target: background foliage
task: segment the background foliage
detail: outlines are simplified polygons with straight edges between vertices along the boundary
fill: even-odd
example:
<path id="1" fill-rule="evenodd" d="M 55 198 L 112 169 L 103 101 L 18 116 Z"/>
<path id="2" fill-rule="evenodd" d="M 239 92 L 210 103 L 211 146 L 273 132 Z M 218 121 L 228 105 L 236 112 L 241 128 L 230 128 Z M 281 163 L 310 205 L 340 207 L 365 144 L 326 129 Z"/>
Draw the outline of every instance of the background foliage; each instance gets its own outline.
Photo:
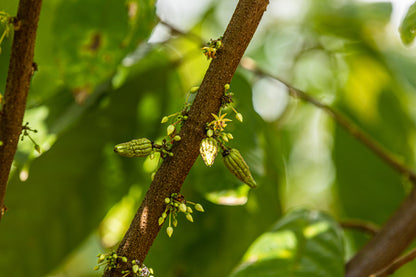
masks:
<path id="1" fill-rule="evenodd" d="M 43 2 L 35 60 L 39 68 L 33 78 L 25 121 L 40 132 L 33 136 L 43 151 L 37 155 L 27 138 L 19 145 L 6 198 L 9 210 L 0 224 L 0 276 L 101 276 L 93 270 L 97 253 L 116 246 L 126 230 L 148 186 L 156 163 L 147 159 L 126 159 L 113 153 L 114 144 L 139 137 L 160 138 L 166 131 L 160 124 L 161 118 L 179 109 L 189 88 L 200 83 L 208 64 L 201 52 L 199 39 L 170 33 L 167 27 L 157 23 L 154 1 L 140 0 L 119 1 L 75 0 L 69 1 L 56 0 Z M 320 109 L 287 97 L 287 90 L 275 81 L 239 68 L 231 84 L 238 110 L 244 115 L 244 124 L 232 122 L 229 126 L 235 138 L 230 145 L 238 148 L 245 157 L 260 187 L 250 191 L 233 177 L 218 160 L 212 168 L 207 168 L 199 158 L 184 184 L 183 194 L 188 198 L 203 204 L 206 213 L 195 216 L 195 224 L 180 221 L 171 240 L 161 232 L 146 259 L 146 264 L 154 268 L 157 276 L 267 276 L 343 276 L 343 263 L 369 238 L 361 233 L 340 230 L 337 221 L 355 218 L 382 224 L 403 199 L 408 188 L 406 181 L 335 124 Z M 277 75 L 341 111 L 410 166 L 415 166 L 416 85 L 414 49 L 404 47 L 395 28 L 389 24 L 392 4 L 334 0 L 294 1 L 273 0 L 246 54 L 266 71 Z M 159 16 L 185 32 L 191 32 L 207 40 L 222 35 L 237 1 L 207 1 L 195 5 L 174 5 L 161 1 L 157 3 Z M 5 87 L 11 40 L 10 36 L 3 43 L 0 58 L 0 89 Z M 403 41 L 408 45 L 413 39 L 412 26 L 414 7 L 401 27 Z M 15 15 L 18 0 L 1 2 L 0 9 Z M 413 276 L 416 266 L 411 263 L 397 272 L 394 276 Z M 146 42 L 154 29 L 150 43 Z"/>

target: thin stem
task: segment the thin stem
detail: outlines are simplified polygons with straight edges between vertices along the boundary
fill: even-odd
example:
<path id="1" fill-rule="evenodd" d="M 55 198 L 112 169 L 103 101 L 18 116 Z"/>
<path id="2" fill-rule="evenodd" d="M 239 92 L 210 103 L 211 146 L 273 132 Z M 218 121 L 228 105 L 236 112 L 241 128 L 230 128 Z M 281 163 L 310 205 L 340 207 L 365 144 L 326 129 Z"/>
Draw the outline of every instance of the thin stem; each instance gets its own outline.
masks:
<path id="1" fill-rule="evenodd" d="M 391 275 L 397 270 L 404 265 L 412 261 L 416 258 L 416 248 L 415 248 L 410 251 L 410 252 L 396 260 L 388 266 L 380 271 L 369 276 L 372 277 L 385 277 Z"/>
<path id="2" fill-rule="evenodd" d="M 379 227 L 374 224 L 373 223 L 360 220 L 346 220 L 339 223 L 342 228 L 348 229 L 352 229 L 364 232 L 365 233 L 367 233 L 372 236 L 378 233 L 379 229 Z"/>

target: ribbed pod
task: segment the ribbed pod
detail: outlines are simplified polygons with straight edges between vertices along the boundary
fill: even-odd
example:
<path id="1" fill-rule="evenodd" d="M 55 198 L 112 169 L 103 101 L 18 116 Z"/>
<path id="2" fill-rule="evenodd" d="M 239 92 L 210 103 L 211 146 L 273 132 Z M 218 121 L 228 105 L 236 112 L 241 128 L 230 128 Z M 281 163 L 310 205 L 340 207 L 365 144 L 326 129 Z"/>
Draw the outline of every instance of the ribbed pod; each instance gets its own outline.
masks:
<path id="1" fill-rule="evenodd" d="M 114 149 L 115 152 L 120 155 L 126 157 L 144 157 L 148 156 L 151 152 L 153 148 L 152 143 L 149 139 L 145 138 L 141 138 L 139 139 L 135 139 L 128 142 L 121 143 L 116 145 Z"/>
<path id="2" fill-rule="evenodd" d="M 233 175 L 234 175 L 241 181 L 254 189 L 257 185 L 250 172 L 248 166 L 244 160 L 240 153 L 237 149 L 230 149 L 223 152 L 223 160 L 225 165 Z"/>
<path id="3" fill-rule="evenodd" d="M 217 141 L 214 139 L 210 137 L 206 138 L 205 138 L 201 141 L 200 148 L 200 154 L 204 161 L 207 166 L 212 166 L 217 155 L 218 150 Z"/>

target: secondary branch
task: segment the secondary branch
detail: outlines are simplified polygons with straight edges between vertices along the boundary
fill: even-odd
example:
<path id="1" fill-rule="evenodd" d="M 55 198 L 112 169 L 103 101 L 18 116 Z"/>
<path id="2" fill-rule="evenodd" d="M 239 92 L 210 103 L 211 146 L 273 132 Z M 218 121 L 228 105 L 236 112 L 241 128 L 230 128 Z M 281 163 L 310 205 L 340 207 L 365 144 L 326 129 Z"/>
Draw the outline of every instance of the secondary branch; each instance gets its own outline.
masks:
<path id="1" fill-rule="evenodd" d="M 26 102 L 33 70 L 33 62 L 36 34 L 41 7 L 42 0 L 20 0 L 17 15 L 14 25 L 15 29 L 4 97 L 4 104 L 0 112 L 0 140 L 3 144 L 0 147 L 0 221 L 6 208 L 4 203 L 8 179 L 11 167 L 17 147 L 20 134 L 22 130 L 22 122 L 26 106 Z"/>
<path id="2" fill-rule="evenodd" d="M 164 199 L 175 193 L 180 192 L 183 183 L 199 154 L 199 145 L 205 134 L 206 123 L 212 120 L 211 113 L 218 113 L 221 103 L 221 97 L 224 92 L 224 85 L 230 82 L 243 55 L 256 30 L 269 1 L 265 0 L 240 0 L 222 38 L 223 46 L 217 53 L 217 57 L 212 61 L 200 86 L 199 91 L 193 103 L 188 117 L 179 134 L 182 139 L 173 146 L 173 157 L 167 157 L 156 174 L 144 199 L 129 228 L 117 251 L 118 255 L 126 256 L 129 261 L 136 260 L 143 262 L 153 242 L 161 228 L 158 223 L 158 219 L 165 209 Z M 104 276 L 120 276 L 121 270 L 126 269 L 122 267 L 114 270 L 104 272 Z"/>

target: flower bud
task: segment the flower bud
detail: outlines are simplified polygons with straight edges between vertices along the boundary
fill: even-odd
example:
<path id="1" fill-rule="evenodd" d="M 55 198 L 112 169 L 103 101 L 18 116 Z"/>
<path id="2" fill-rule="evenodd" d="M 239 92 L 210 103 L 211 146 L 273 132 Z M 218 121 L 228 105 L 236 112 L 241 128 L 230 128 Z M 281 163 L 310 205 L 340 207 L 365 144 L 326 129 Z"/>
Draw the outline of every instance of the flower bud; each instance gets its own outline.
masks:
<path id="1" fill-rule="evenodd" d="M 165 198 L 164 200 L 166 204 L 169 204 L 171 200 L 169 199 L 171 198 Z"/>
<path id="2" fill-rule="evenodd" d="M 225 91 L 226 90 L 230 89 L 230 85 L 229 84 L 225 84 L 224 89 L 225 87 Z"/>
<path id="3" fill-rule="evenodd" d="M 167 122 L 169 119 L 167 116 L 164 116 L 161 121 L 162 124 Z"/>
<path id="4" fill-rule="evenodd" d="M 199 87 L 198 86 L 194 86 L 196 87 L 192 87 L 190 90 L 190 93 L 194 93 L 198 91 L 199 89 Z"/>
<path id="5" fill-rule="evenodd" d="M 178 135 L 174 135 L 176 136 L 173 138 L 175 141 L 180 141 L 181 139 L 182 138 Z"/>
<path id="6" fill-rule="evenodd" d="M 204 212 L 204 210 L 201 204 L 197 203 L 195 206 L 195 209 L 200 212 Z"/>
<path id="7" fill-rule="evenodd" d="M 173 233 L 173 229 L 170 225 L 169 227 L 167 227 L 166 231 L 168 236 L 171 237 Z"/>
<path id="8" fill-rule="evenodd" d="M 241 113 L 237 113 L 236 115 L 236 119 L 241 122 L 243 122 L 243 117 Z"/>
<path id="9" fill-rule="evenodd" d="M 175 130 L 175 126 L 171 124 L 171 126 L 170 124 L 167 128 L 167 134 L 168 136 L 172 134 Z"/>
<path id="10" fill-rule="evenodd" d="M 212 136 L 214 133 L 212 129 L 208 129 L 210 130 L 207 130 L 207 135 L 208 137 L 212 137 Z"/>
<path id="11" fill-rule="evenodd" d="M 184 213 L 187 211 L 187 207 L 186 204 L 182 203 L 179 205 L 179 210 Z"/>
<path id="12" fill-rule="evenodd" d="M 193 222 L 193 218 L 191 214 L 189 213 L 186 214 L 186 219 L 191 222 Z"/>

